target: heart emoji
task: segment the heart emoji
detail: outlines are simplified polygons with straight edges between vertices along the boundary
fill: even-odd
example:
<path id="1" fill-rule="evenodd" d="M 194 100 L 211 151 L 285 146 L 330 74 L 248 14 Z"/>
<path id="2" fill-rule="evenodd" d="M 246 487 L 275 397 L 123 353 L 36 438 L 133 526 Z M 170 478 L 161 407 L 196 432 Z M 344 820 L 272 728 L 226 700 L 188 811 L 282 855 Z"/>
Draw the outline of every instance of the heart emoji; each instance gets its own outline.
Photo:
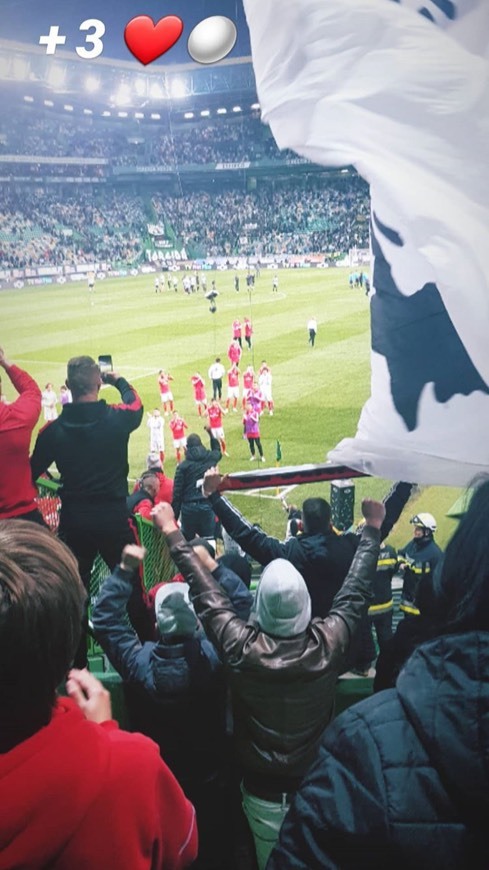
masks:
<path id="1" fill-rule="evenodd" d="M 178 40 L 182 34 L 184 25 L 181 19 L 175 15 L 166 16 L 155 23 L 149 15 L 139 15 L 130 20 L 127 24 L 124 31 L 124 38 L 127 46 L 131 53 L 144 65 L 151 63 L 169 50 Z"/>

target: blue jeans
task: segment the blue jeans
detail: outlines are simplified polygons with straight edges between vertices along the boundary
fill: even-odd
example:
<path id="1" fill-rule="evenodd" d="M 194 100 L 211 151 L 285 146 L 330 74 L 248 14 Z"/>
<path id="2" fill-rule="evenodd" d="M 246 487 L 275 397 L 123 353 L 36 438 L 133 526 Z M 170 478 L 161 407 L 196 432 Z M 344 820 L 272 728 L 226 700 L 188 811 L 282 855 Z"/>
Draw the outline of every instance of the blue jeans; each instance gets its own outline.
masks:
<path id="1" fill-rule="evenodd" d="M 277 843 L 281 827 L 289 808 L 286 799 L 287 795 L 283 795 L 282 803 L 273 803 L 254 796 L 241 785 L 243 809 L 249 824 L 254 840 L 257 860 L 258 870 L 264 870 L 273 849 Z"/>

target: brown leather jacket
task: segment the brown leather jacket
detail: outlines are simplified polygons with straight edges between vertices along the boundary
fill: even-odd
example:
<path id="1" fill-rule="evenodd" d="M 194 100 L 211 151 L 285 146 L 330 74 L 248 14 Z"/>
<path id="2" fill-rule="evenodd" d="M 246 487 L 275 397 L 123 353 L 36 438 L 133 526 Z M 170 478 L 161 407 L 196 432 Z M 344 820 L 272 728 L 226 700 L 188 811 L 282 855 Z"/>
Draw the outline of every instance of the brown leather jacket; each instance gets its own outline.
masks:
<path id="1" fill-rule="evenodd" d="M 265 781 L 277 791 L 294 791 L 314 758 L 321 735 L 333 716 L 337 676 L 343 669 L 350 641 L 372 597 L 372 585 L 379 552 L 380 532 L 366 526 L 347 577 L 335 597 L 329 614 L 325 619 L 313 619 L 304 633 L 290 638 L 276 637 L 263 633 L 257 625 L 248 624 L 236 617 L 226 594 L 202 564 L 178 530 L 167 536 L 172 557 L 190 585 L 195 609 L 226 667 L 232 693 L 235 735 L 240 762 L 246 775 Z"/>

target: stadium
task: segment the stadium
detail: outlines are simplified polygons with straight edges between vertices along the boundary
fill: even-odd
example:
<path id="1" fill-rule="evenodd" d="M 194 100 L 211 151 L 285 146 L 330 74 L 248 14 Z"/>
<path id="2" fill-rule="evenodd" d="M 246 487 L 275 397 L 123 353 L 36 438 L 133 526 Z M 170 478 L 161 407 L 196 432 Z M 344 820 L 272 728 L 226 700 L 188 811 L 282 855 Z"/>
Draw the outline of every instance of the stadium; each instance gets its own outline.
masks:
<path id="1" fill-rule="evenodd" d="M 354 438 L 362 409 L 371 394 L 371 205 L 369 185 L 351 164 L 325 166 L 278 145 L 261 112 L 247 26 L 240 3 L 177 4 L 186 37 L 153 64 L 138 63 L 123 44 L 122 25 L 135 10 L 106 3 L 104 50 L 85 61 L 75 45 L 83 42 L 80 11 L 55 9 L 24 24 L 13 11 L 9 37 L 0 39 L 0 85 L 4 110 L 0 122 L 0 344 L 9 358 L 33 377 L 45 396 L 51 384 L 58 416 L 68 360 L 73 356 L 108 357 L 112 368 L 135 388 L 144 408 L 144 417 L 129 439 L 129 493 L 141 478 L 151 451 L 150 414 L 160 408 L 163 417 L 165 475 L 174 478 L 181 456 L 174 449 L 170 421 L 173 408 L 208 447 L 208 420 L 192 386 L 197 374 L 205 380 L 207 404 L 213 395 L 210 367 L 219 359 L 229 371 L 235 322 L 252 324 L 250 341 L 240 340 L 240 374 L 251 366 L 256 380 L 263 364 L 273 373 L 273 402 L 261 405 L 260 426 L 264 471 L 303 470 L 309 482 L 289 485 L 272 474 L 273 485 L 261 486 L 259 463 L 253 467 L 243 423 L 246 401 L 242 390 L 235 408 L 227 398 L 226 375 L 222 391 L 224 442 L 219 471 L 252 483 L 231 494 L 230 501 L 252 525 L 283 541 L 288 527 L 283 507 L 321 496 L 332 503 L 334 528 L 340 533 L 357 528 L 362 498 L 384 499 L 395 481 L 358 472 L 333 481 L 323 473 L 328 453 L 345 438 Z M 458 486 L 418 485 L 388 539 L 399 550 L 412 536 L 411 517 L 426 510 L 437 518 L 436 543 L 444 550 L 464 509 L 464 491 Z M 228 14 L 237 26 L 237 44 L 217 63 L 194 62 L 185 51 L 188 36 L 203 18 Z M 136 532 L 148 555 L 139 572 L 146 592 L 174 576 L 178 562 L 170 557 L 168 544 L 148 519 L 137 517 Z M 111 691 L 115 719 L 130 727 L 120 679 L 100 644 L 89 638 L 89 667 Z M 38 506 L 50 530 L 59 530 L 59 469 L 52 463 L 38 481 Z M 372 692 L 372 671 L 368 678 L 339 682 L 336 692 L 337 713 Z M 89 583 L 91 610 L 110 570 L 99 554 Z M 58 21 L 67 43 L 48 53 L 37 38 Z M 234 865 L 202 863 L 202 870 L 253 870 L 253 859 L 245 852 Z M 159 376 L 168 373 L 173 396 L 170 414 L 162 404 Z M 1 376 L 0 400 L 9 407 L 18 395 L 8 377 Z M 99 395 L 110 404 L 121 401 L 109 376 Z M 46 410 L 32 430 L 31 451 L 48 417 Z M 161 14 L 150 2 L 146 12 L 156 21 Z M 253 563 L 252 592 L 261 569 Z M 310 321 L 315 319 L 317 333 L 311 341 Z M 398 605 L 401 584 L 399 580 L 393 596 Z"/>
<path id="2" fill-rule="evenodd" d="M 16 337 L 13 350 L 43 384 L 51 380 L 59 391 L 71 348 L 96 355 L 109 352 L 121 373 L 135 379 L 147 411 L 158 405 L 157 374 L 162 367 L 172 371 L 178 408 L 191 428 L 202 424 L 195 416 L 190 380 L 195 369 L 205 374 L 216 356 L 226 357 L 234 317 L 252 316 L 255 338 L 249 362 L 257 369 L 265 358 L 273 371 L 276 414 L 263 431 L 267 462 L 274 464 L 279 440 L 283 465 L 324 462 L 328 449 L 355 430 L 360 409 L 369 392 L 369 311 L 364 289 L 350 288 L 349 276 L 369 260 L 369 188 L 350 166 L 331 171 L 277 148 L 269 128 L 261 122 L 250 58 L 229 59 L 209 68 L 187 63 L 144 72 L 131 62 L 93 61 L 82 80 L 79 65 L 67 52 L 58 52 L 55 61 L 28 47 L 4 42 L 0 55 L 5 109 L 0 136 L 0 160 L 2 184 L 1 283 L 4 335 Z M 187 270 L 216 280 L 219 297 L 216 314 L 210 315 L 201 291 L 185 299 L 181 281 Z M 459 492 L 434 487 L 427 498 L 440 520 L 441 541 L 451 533 L 452 523 L 444 518 Z M 226 419 L 230 456 L 225 470 L 241 471 L 247 454 L 241 445 L 241 420 Z M 130 466 L 133 479 L 143 470 L 149 436 L 142 426 L 131 441 Z M 308 352 L 306 322 L 314 314 L 320 330 L 313 358 Z M 280 506 L 267 499 L 272 531 L 279 533 L 283 519 Z M 246 500 L 246 510 L 255 521 L 264 521 L 257 497 Z M 94 299 L 87 297 L 87 274 L 97 273 Z M 253 292 L 247 292 L 246 275 L 259 268 Z M 384 493 L 389 485 L 369 480 L 369 492 Z M 272 277 L 278 269 L 280 277 L 277 298 L 272 295 Z M 168 273 L 177 276 L 178 292 L 168 291 Z M 164 291 L 155 299 L 154 280 L 159 274 Z M 402 526 L 397 532 L 399 545 L 410 531 Z M 171 469 L 175 456 L 167 449 L 167 467 Z M 234 276 L 240 277 L 240 295 L 234 291 Z"/>

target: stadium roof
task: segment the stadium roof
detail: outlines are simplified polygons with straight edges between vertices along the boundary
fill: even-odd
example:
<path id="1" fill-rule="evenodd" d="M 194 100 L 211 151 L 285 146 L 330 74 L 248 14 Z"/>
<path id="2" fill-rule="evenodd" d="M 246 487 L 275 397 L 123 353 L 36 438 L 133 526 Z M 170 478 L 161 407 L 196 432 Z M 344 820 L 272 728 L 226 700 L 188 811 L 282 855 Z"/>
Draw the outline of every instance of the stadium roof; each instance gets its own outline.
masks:
<path id="1" fill-rule="evenodd" d="M 191 31 L 201 20 L 214 15 L 227 16 L 235 22 L 237 29 L 237 42 L 231 53 L 231 57 L 250 56 L 249 34 L 241 0 L 172 0 L 171 4 L 162 4 L 161 0 L 145 0 L 139 4 L 131 0 L 86 0 L 82 4 L 76 0 L 22 0 L 2 0 L 2 38 L 22 42 L 31 47 L 39 46 L 39 37 L 48 32 L 51 25 L 59 25 L 59 32 L 67 37 L 66 48 L 73 52 L 76 45 L 80 43 L 79 25 L 86 19 L 100 19 L 105 25 L 103 58 L 131 61 L 136 71 L 143 68 L 131 55 L 125 44 L 123 36 L 126 24 L 136 15 L 147 14 L 157 22 L 161 17 L 171 14 L 179 16 L 184 24 L 184 31 L 178 43 L 161 59 L 153 63 L 149 69 L 153 70 L 177 63 L 188 62 L 187 40 Z M 93 61 L 84 61 L 87 73 Z"/>

